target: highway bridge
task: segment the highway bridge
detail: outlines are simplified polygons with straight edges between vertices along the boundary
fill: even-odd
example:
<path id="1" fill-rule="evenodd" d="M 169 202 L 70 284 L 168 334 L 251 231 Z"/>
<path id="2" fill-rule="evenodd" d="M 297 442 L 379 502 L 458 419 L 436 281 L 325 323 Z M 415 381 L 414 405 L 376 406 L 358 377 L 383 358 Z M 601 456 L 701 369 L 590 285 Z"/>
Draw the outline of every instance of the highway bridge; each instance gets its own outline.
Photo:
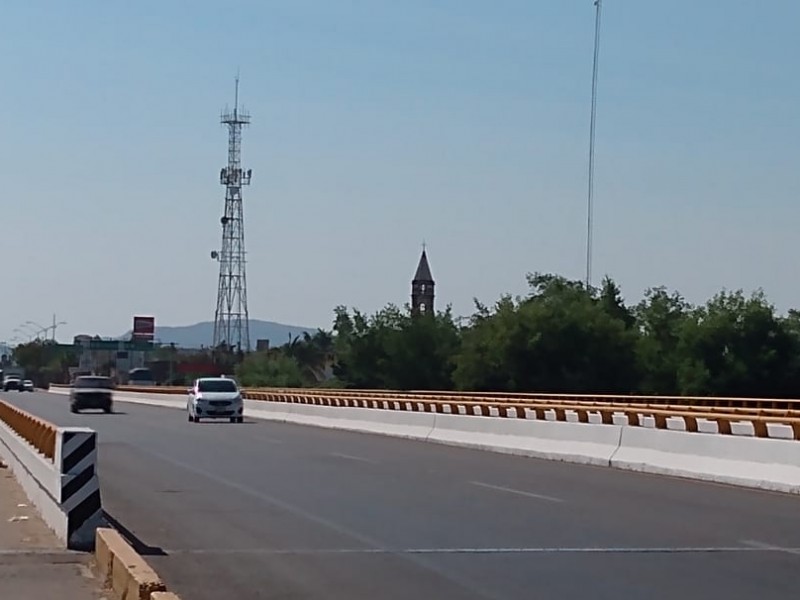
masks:
<path id="1" fill-rule="evenodd" d="M 247 418 L 245 424 L 187 422 L 185 411 L 118 401 L 115 414 L 70 414 L 67 397 L 48 393 L 9 393 L 0 398 L 60 426 L 86 426 L 98 431 L 100 477 L 103 506 L 112 525 L 120 530 L 184 600 L 312 599 L 349 600 L 355 598 L 465 600 L 597 599 L 784 598 L 794 596 L 800 559 L 800 496 L 579 464 L 522 457 L 385 436 Z"/>

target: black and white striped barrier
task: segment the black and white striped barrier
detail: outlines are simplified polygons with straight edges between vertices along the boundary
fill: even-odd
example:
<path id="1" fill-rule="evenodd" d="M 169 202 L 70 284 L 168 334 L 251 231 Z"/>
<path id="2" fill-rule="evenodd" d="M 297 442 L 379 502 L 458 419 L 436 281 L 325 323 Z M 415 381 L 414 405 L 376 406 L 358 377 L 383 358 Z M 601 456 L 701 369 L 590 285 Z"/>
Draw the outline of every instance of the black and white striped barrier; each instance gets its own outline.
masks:
<path id="1" fill-rule="evenodd" d="M 29 498 L 47 524 L 69 549 L 88 550 L 93 547 L 95 529 L 102 524 L 101 500 L 97 472 L 97 435 L 95 431 L 87 428 L 56 428 L 56 444 L 54 460 L 49 460 L 5 423 L 0 420 L 0 457 L 6 461 Z"/>
<path id="2" fill-rule="evenodd" d="M 85 547 L 93 542 L 95 529 L 101 524 L 102 514 L 99 481 L 96 468 L 97 458 L 97 435 L 95 431 L 87 428 L 63 428 L 57 432 L 55 463 L 61 472 L 60 501 L 61 509 L 67 517 L 67 538 L 69 547 Z"/>

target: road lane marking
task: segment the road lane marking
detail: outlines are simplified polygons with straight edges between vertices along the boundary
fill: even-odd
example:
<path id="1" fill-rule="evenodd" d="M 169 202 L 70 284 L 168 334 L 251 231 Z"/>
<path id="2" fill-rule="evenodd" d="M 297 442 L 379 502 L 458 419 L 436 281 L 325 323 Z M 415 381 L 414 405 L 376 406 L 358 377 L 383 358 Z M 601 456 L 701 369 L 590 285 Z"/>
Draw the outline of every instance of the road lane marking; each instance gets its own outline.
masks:
<path id="1" fill-rule="evenodd" d="M 349 460 L 367 463 L 375 464 L 375 461 L 365 458 L 348 454 L 335 452 L 331 452 L 330 455 L 336 457 L 344 459 Z"/>
<path id="2" fill-rule="evenodd" d="M 260 500 L 282 510 L 357 541 L 368 547 L 380 547 L 384 544 L 372 537 L 310 511 L 304 510 L 295 503 L 286 501 L 210 471 L 205 471 L 194 464 L 182 461 L 144 446 L 136 446 L 140 451 L 160 460 L 181 468 L 187 471 Z M 424 570 L 436 574 L 444 580 L 449 582 L 459 589 L 488 600 L 497 600 L 497 596 L 492 590 L 484 589 L 473 583 L 467 584 L 460 578 L 450 573 L 442 567 L 413 554 L 408 554 L 408 560 Z"/>
<path id="3" fill-rule="evenodd" d="M 751 547 L 754 549 L 759 549 L 765 551 L 777 552 L 800 556 L 800 549 L 769 544 L 755 540 L 741 540 L 741 543 Z"/>
<path id="4" fill-rule="evenodd" d="M 563 500 L 558 498 L 515 489 L 481 482 L 475 481 L 471 481 L 470 484 L 489 489 L 536 499 L 559 503 L 563 502 Z"/>
<path id="5" fill-rule="evenodd" d="M 343 555 L 393 555 L 416 554 L 488 554 L 692 554 L 715 553 L 756 553 L 785 552 L 800 553 L 800 548 L 785 548 L 775 547 L 764 544 L 760 546 L 678 547 L 536 547 L 505 548 L 488 547 L 466 548 L 367 548 L 293 549 L 256 548 L 246 549 L 164 549 L 167 555 L 185 554 L 190 555 Z"/>

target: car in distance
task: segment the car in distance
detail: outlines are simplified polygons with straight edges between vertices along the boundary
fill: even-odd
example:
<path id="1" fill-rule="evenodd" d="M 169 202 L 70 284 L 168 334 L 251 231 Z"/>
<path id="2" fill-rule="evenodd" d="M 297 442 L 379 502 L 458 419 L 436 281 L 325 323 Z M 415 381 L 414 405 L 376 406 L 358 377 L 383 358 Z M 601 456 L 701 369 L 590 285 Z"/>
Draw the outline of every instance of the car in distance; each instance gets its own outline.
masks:
<path id="1" fill-rule="evenodd" d="M 20 378 L 14 375 L 10 375 L 5 377 L 3 381 L 3 391 L 20 390 L 22 383 Z"/>
<path id="2" fill-rule="evenodd" d="M 32 380 L 25 379 L 27 380 L 23 380 L 22 385 L 20 388 L 20 391 L 28 391 L 32 392 L 36 389 Z"/>
<path id="3" fill-rule="evenodd" d="M 206 377 L 197 379 L 188 392 L 187 406 L 188 420 L 197 423 L 202 418 L 228 418 L 231 423 L 243 423 L 243 402 L 239 388 L 234 380 L 222 377 Z"/>
<path id="4" fill-rule="evenodd" d="M 100 409 L 107 413 L 111 413 L 113 406 L 113 393 L 114 385 L 113 381 L 110 377 L 98 376 L 79 376 L 74 380 L 70 393 L 70 411 L 76 413 L 85 409 Z"/>

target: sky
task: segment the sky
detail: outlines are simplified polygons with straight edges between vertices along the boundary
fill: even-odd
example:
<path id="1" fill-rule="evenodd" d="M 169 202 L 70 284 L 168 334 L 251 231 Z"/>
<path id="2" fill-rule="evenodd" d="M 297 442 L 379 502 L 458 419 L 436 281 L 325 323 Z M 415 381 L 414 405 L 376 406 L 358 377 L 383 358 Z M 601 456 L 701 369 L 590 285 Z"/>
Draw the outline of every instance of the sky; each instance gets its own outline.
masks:
<path id="1" fill-rule="evenodd" d="M 424 239 L 437 286 L 437 307 L 450 304 L 457 315 L 471 314 L 474 297 L 489 304 L 505 293 L 525 294 L 527 272 L 550 272 L 581 280 L 585 273 L 588 138 L 595 8 L 591 0 L 261 0 L 230 2 L 160 0 L 63 2 L 18 0 L 0 5 L 0 150 L 3 292 L 0 307 L 0 340 L 9 340 L 26 320 L 47 325 L 56 315 L 60 340 L 82 333 L 118 336 L 131 328 L 133 314 L 153 315 L 160 325 L 178 325 L 213 320 L 218 271 L 209 251 L 219 248 L 224 191 L 217 178 L 227 159 L 227 133 L 219 123 L 220 110 L 233 101 L 234 74 L 241 72 L 241 101 L 253 116 L 242 145 L 242 165 L 253 170 L 252 185 L 244 190 L 250 316 L 294 325 L 331 327 L 333 307 L 347 304 L 372 313 L 388 303 L 405 304 Z M 790 1 L 604 0 L 598 86 L 595 188 L 594 281 L 608 274 L 620 284 L 627 302 L 638 303 L 647 287 L 664 285 L 698 304 L 722 289 L 764 290 L 780 311 L 800 305 L 800 282 L 795 264 L 800 214 L 800 81 L 798 74 L 800 4 Z"/>

